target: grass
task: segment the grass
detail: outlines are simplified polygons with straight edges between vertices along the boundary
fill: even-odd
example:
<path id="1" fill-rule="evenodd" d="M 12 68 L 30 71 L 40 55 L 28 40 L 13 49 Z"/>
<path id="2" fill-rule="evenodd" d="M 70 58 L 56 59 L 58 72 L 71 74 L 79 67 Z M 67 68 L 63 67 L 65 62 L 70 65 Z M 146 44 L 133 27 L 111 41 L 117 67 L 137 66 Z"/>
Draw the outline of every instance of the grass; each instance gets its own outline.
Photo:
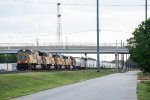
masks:
<path id="1" fill-rule="evenodd" d="M 11 74 L 1 74 L 0 77 L 0 100 L 5 100 L 20 96 L 30 94 L 39 91 L 53 88 L 69 84 L 82 81 L 85 80 L 94 78 L 99 77 L 110 74 L 114 73 L 115 72 L 111 70 L 103 71 L 102 71 L 99 73 L 94 70 L 83 70 L 81 71 L 73 71 L 55 72 L 31 72 L 27 73 Z"/>
<path id="2" fill-rule="evenodd" d="M 143 80 L 137 84 L 137 88 L 138 100 L 150 100 L 150 80 L 149 76 L 150 76 L 149 74 L 145 74 L 147 75 L 140 73 L 138 73 L 138 79 Z M 146 80 L 146 81 L 145 82 L 145 80 Z"/>
<path id="3" fill-rule="evenodd" d="M 138 96 L 138 100 L 150 100 L 150 81 L 143 81 L 139 83 L 138 83 L 137 87 L 138 85 L 137 90 Z"/>

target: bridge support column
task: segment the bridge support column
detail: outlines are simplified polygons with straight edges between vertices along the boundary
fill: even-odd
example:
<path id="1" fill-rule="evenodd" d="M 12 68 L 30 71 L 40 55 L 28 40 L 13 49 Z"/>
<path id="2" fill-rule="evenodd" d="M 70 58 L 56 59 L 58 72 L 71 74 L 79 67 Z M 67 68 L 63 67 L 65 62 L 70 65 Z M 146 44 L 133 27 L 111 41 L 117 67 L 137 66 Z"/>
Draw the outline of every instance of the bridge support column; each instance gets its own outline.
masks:
<path id="1" fill-rule="evenodd" d="M 121 66 L 120 71 L 124 71 L 124 54 L 121 54 Z M 121 47 L 124 47 L 124 43 L 121 39 Z"/>
<path id="2" fill-rule="evenodd" d="M 124 59 L 126 59 L 125 63 L 125 67 L 126 71 L 128 70 L 127 67 L 127 55 L 126 53 L 126 58 Z"/>
<path id="3" fill-rule="evenodd" d="M 118 53 L 116 53 L 115 56 L 115 61 L 116 63 L 115 62 L 116 66 L 116 70 L 118 73 Z"/>
<path id="4" fill-rule="evenodd" d="M 117 63 L 118 67 L 117 65 L 118 71 L 119 73 L 120 71 L 120 63 L 119 56 L 119 52 L 117 56 L 118 60 Z"/>
<path id="5" fill-rule="evenodd" d="M 127 66 L 128 71 L 130 71 L 129 62 L 131 61 L 128 61 Z M 127 59 L 129 59 L 129 54 L 127 54 Z"/>
<path id="6" fill-rule="evenodd" d="M 121 70 L 124 70 L 124 54 L 121 54 Z"/>

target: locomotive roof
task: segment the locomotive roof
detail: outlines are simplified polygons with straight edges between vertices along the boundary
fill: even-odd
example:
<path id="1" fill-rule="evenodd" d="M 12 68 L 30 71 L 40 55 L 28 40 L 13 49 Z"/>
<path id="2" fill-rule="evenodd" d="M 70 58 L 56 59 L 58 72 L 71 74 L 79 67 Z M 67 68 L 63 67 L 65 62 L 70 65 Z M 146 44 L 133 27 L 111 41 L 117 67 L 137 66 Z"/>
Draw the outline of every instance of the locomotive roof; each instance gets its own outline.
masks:
<path id="1" fill-rule="evenodd" d="M 18 53 L 20 51 L 31 51 L 33 50 L 25 49 L 21 49 L 19 51 L 18 49 Z"/>
<path id="2" fill-rule="evenodd" d="M 65 59 L 68 59 L 68 57 L 63 55 L 64 60 Z"/>
<path id="3" fill-rule="evenodd" d="M 53 57 L 59 58 L 60 56 L 61 55 L 55 54 L 53 54 Z"/>
<path id="4" fill-rule="evenodd" d="M 30 54 L 34 51 L 27 49 L 21 49 L 16 53 L 26 53 Z"/>

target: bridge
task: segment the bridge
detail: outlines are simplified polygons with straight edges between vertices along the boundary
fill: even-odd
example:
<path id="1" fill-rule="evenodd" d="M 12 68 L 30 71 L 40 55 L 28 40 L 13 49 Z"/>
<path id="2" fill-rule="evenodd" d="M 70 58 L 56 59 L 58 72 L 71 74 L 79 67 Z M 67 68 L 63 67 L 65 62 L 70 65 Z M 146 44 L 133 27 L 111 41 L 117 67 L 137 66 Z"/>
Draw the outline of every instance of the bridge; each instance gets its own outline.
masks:
<path id="1" fill-rule="evenodd" d="M 66 54 L 70 53 L 71 54 L 82 54 L 86 53 L 91 54 L 96 54 L 97 52 L 97 48 L 96 44 L 92 43 L 64 43 L 66 44 L 62 43 L 43 43 L 39 44 L 25 43 L 0 43 L 0 54 L 11 53 L 18 53 L 16 52 L 20 49 L 24 49 L 27 48 L 25 49 L 38 50 L 44 52 L 58 53 L 62 53 Z M 100 53 L 103 54 L 116 54 L 114 53 L 123 54 L 128 54 L 129 52 L 127 48 L 125 47 L 127 46 L 122 46 L 122 44 L 118 43 L 119 44 L 113 43 L 103 43 L 101 44 L 100 45 Z"/>

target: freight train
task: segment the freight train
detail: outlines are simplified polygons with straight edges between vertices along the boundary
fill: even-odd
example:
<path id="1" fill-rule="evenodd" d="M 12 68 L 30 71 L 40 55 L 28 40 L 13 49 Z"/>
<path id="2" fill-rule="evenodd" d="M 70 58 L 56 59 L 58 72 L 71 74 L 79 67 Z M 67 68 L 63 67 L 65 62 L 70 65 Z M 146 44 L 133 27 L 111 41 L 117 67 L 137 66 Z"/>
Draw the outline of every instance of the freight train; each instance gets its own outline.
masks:
<path id="1" fill-rule="evenodd" d="M 38 70 L 36 69 L 44 70 L 59 69 L 63 70 L 61 69 L 67 69 L 69 70 L 74 69 L 78 69 L 95 68 L 96 66 L 96 60 L 92 59 L 83 58 L 68 56 L 56 54 L 41 52 L 36 50 L 22 49 L 17 52 L 17 70 L 23 71 L 28 70 Z"/>

